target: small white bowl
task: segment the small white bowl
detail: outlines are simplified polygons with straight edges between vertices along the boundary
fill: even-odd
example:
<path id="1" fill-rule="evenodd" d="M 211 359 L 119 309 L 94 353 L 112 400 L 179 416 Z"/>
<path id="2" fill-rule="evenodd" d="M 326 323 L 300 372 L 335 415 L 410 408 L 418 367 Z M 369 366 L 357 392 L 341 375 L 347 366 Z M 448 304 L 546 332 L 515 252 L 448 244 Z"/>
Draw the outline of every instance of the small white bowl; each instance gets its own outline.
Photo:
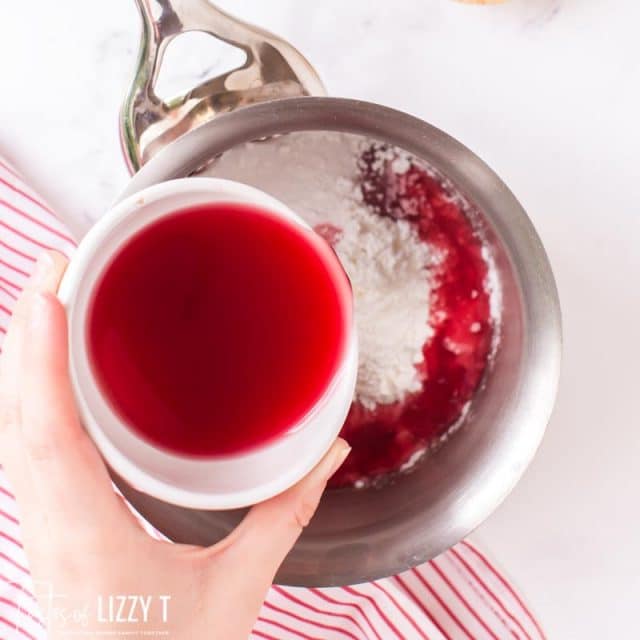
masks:
<path id="1" fill-rule="evenodd" d="M 104 398 L 94 377 L 87 350 L 86 329 L 87 312 L 96 284 L 110 260 L 133 234 L 166 215 L 197 204 L 216 202 L 236 202 L 255 205 L 307 230 L 309 226 L 281 202 L 257 189 L 232 181 L 209 178 L 184 178 L 154 185 L 121 201 L 102 217 L 81 242 L 67 269 L 58 293 L 68 312 L 70 349 L 70 373 L 82 421 L 107 463 L 133 487 L 156 498 L 185 507 L 205 509 L 232 509 L 251 505 L 278 494 L 294 484 L 310 471 L 326 452 L 338 434 L 351 404 L 357 371 L 357 341 L 352 317 L 345 353 L 334 376 L 321 399 L 302 420 L 277 439 L 248 452 L 224 457 L 192 458 L 170 453 L 153 446 L 126 426 Z"/>

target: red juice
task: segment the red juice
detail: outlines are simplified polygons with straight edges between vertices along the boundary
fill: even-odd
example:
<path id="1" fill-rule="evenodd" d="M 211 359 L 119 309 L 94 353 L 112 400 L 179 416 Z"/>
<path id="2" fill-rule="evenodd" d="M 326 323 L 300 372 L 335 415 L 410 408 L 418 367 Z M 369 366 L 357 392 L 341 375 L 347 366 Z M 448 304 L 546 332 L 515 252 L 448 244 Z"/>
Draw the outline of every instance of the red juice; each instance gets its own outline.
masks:
<path id="1" fill-rule="evenodd" d="M 160 448 L 188 456 L 227 455 L 252 449 L 282 434 L 299 421 L 323 395 L 344 354 L 351 319 L 349 283 L 330 247 L 315 234 L 266 212 L 246 205 L 217 203 L 202 205 L 173 213 L 139 232 L 115 255 L 98 282 L 89 315 L 87 333 L 91 361 L 100 388 L 114 410 L 133 431 Z"/>

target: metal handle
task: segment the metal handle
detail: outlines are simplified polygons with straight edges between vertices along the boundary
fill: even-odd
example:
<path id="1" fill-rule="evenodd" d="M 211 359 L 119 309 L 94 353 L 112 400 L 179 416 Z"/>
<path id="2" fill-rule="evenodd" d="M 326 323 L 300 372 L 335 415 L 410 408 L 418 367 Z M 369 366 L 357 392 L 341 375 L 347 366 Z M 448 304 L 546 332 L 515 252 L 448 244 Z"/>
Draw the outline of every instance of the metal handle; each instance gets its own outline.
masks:
<path id="1" fill-rule="evenodd" d="M 142 36 L 136 73 L 130 90 L 121 110 L 120 131 L 124 154 L 131 173 L 135 172 L 154 155 L 172 141 L 218 115 L 252 103 L 286 97 L 309 95 L 325 95 L 325 89 L 318 75 L 304 56 L 288 43 L 268 32 L 231 17 L 206 0 L 136 0 L 142 20 Z M 157 97 L 154 89 L 166 47 L 173 38 L 189 31 L 204 32 L 243 50 L 247 60 L 242 66 L 200 84 L 184 94 L 166 102 Z"/>

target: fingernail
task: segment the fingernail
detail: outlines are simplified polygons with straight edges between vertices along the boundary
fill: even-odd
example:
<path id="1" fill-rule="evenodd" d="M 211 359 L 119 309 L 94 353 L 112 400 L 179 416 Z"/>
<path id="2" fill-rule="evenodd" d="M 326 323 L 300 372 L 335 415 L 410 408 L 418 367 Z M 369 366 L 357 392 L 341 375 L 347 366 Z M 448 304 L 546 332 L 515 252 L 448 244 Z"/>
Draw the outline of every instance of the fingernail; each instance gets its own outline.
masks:
<path id="1" fill-rule="evenodd" d="M 48 275 L 54 267 L 54 259 L 48 251 L 43 251 L 38 257 L 33 271 L 31 277 L 32 284 L 37 287 L 45 282 Z"/>
<path id="2" fill-rule="evenodd" d="M 36 292 L 32 295 L 29 307 L 29 326 L 34 329 L 38 328 L 47 323 L 49 299 L 48 298 L 51 294 L 40 292 Z"/>
<path id="3" fill-rule="evenodd" d="M 338 470 L 351 451 L 351 448 L 346 441 L 340 440 L 338 444 L 334 449 L 330 461 L 328 461 L 328 466 L 326 474 L 326 478 L 329 479 Z"/>

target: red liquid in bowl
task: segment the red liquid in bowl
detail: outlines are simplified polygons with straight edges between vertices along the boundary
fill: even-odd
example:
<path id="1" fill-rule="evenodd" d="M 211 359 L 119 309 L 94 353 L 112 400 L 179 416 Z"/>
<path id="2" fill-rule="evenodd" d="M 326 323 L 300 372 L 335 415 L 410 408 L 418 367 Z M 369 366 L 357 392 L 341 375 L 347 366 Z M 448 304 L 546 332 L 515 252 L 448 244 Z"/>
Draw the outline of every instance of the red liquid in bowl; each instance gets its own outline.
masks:
<path id="1" fill-rule="evenodd" d="M 402 468 L 414 455 L 437 444 L 460 419 L 482 381 L 491 349 L 494 327 L 490 306 L 490 295 L 486 285 L 488 268 L 481 241 L 463 207 L 442 183 L 416 162 L 403 174 L 395 173 L 390 162 L 376 162 L 376 146 L 362 156 L 361 165 L 363 199 L 377 215 L 407 220 L 417 229 L 420 239 L 441 255 L 441 260 L 430 269 L 431 290 L 430 319 L 434 334 L 423 348 L 424 361 L 419 370 L 423 383 L 422 390 L 397 403 L 379 406 L 371 411 L 358 403 L 353 404 L 341 433 L 352 447 L 352 452 L 330 481 L 330 486 L 339 487 L 379 479 Z"/>
<path id="2" fill-rule="evenodd" d="M 88 343 L 94 372 L 106 398 L 129 427 L 150 442 L 163 449 L 190 456 L 208 456 L 238 453 L 262 444 L 289 430 L 320 400 L 338 368 L 345 349 L 350 316 L 348 281 L 330 248 L 314 234 L 257 209 L 237 204 L 208 204 L 177 212 L 143 229 L 122 248 L 103 273 L 96 289 L 88 320 Z"/>

